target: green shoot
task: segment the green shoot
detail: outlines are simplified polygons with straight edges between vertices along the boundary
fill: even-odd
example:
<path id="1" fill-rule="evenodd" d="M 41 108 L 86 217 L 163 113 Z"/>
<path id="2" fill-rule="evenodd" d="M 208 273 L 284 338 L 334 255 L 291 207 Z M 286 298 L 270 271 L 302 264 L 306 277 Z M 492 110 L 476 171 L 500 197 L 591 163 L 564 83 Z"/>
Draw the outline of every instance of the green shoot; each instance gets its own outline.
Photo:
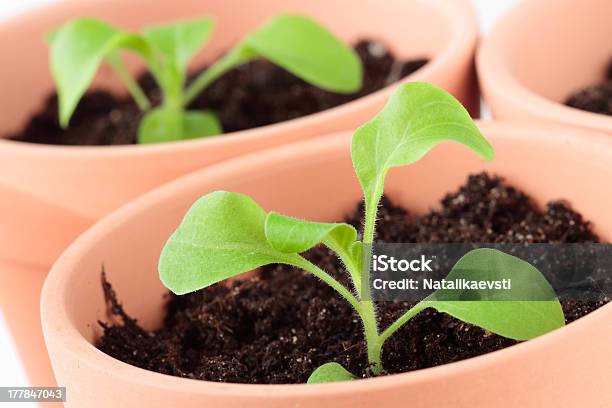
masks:
<path id="1" fill-rule="evenodd" d="M 351 148 L 353 164 L 364 193 L 366 208 L 363 239 L 359 241 L 356 230 L 348 224 L 312 222 L 285 216 L 273 212 L 267 213 L 251 199 L 241 194 L 226 192 L 214 192 L 199 199 L 191 208 L 175 233 L 171 236 L 161 254 L 159 265 L 160 278 L 166 287 L 178 294 L 194 291 L 267 264 L 278 263 L 293 265 L 313 274 L 328 284 L 354 308 L 363 325 L 368 358 L 372 374 L 379 375 L 383 369 L 381 355 L 384 342 L 414 316 L 426 308 L 432 308 L 505 337 L 520 340 L 530 339 L 564 325 L 563 313 L 552 288 L 540 272 L 527 262 L 493 249 L 477 249 L 468 253 L 456 263 L 446 279 L 477 277 L 479 272 L 500 279 L 513 277 L 513 291 L 534 293 L 545 300 L 529 301 L 509 293 L 506 298 L 491 289 L 478 290 L 479 301 L 456 299 L 448 291 L 438 290 L 417 304 L 383 331 L 378 326 L 375 303 L 362 285 L 362 264 L 374 240 L 377 208 L 383 193 L 386 175 L 390 169 L 414 163 L 442 141 L 454 141 L 464 145 L 485 159 L 491 160 L 494 155 L 493 148 L 482 135 L 460 103 L 443 90 L 425 83 L 409 83 L 398 88 L 378 115 L 355 132 Z M 323 244 L 336 254 L 344 264 L 353 284 L 352 292 L 327 273 L 300 255 L 317 244 Z M 355 377 L 340 365 L 332 362 L 323 365 L 313 372 L 308 382 L 313 383 L 350 380 Z"/>
<path id="2" fill-rule="evenodd" d="M 212 18 L 203 18 L 147 28 L 142 34 L 128 32 L 92 18 L 77 18 L 61 27 L 50 36 L 50 67 L 59 95 L 59 119 L 62 127 L 67 127 L 77 105 L 91 83 L 100 65 L 104 62 L 111 67 L 141 110 L 145 113 L 138 130 L 138 143 L 154 143 L 189 139 L 220 134 L 223 130 L 214 112 L 186 110 L 190 103 L 212 83 L 226 72 L 252 59 L 265 58 L 310 83 L 326 90 L 342 93 L 354 93 L 362 87 L 362 64 L 354 51 L 313 20 L 302 15 L 286 14 L 273 18 L 255 31 L 249 34 L 220 59 L 209 66 L 191 84 L 187 84 L 188 63 L 210 39 L 214 26 Z M 161 106 L 153 107 L 146 94 L 124 65 L 121 56 L 121 52 L 130 52 L 141 58 L 156 81 L 162 93 Z"/>

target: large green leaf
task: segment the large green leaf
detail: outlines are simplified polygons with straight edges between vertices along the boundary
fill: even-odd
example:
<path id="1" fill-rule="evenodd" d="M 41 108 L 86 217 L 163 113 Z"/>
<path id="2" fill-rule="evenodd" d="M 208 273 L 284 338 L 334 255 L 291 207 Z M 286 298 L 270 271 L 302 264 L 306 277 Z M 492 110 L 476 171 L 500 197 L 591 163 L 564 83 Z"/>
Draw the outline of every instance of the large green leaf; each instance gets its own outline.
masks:
<path id="1" fill-rule="evenodd" d="M 100 64 L 108 54 L 120 48 L 127 49 L 135 52 L 149 62 L 153 57 L 152 50 L 146 40 L 138 35 L 118 30 L 103 22 L 92 18 L 80 18 L 70 22 L 54 32 L 50 39 L 50 67 L 56 85 L 59 98 L 59 109 L 60 125 L 66 127 L 80 99 L 90 84 Z"/>
<path id="2" fill-rule="evenodd" d="M 265 226 L 265 233 L 269 244 L 274 248 L 282 252 L 291 253 L 300 253 L 305 251 L 322 242 L 327 243 L 334 248 L 340 248 L 348 253 L 352 244 L 354 243 L 357 235 L 356 231 L 351 225 L 340 223 L 328 223 L 312 222 L 282 215 L 275 212 L 272 212 L 267 215 Z"/>
<path id="3" fill-rule="evenodd" d="M 241 44 L 242 54 L 250 52 L 253 57 L 260 56 L 269 60 L 291 72 L 295 75 L 319 87 L 332 91 L 350 93 L 358 91 L 362 84 L 362 70 L 361 61 L 353 49 L 347 46 L 330 32 L 310 18 L 301 15 L 291 14 L 286 14 L 273 18 L 259 29 L 247 36 Z"/>
<path id="4" fill-rule="evenodd" d="M 481 248 L 469 252 L 460 259 L 446 278 L 447 281 L 462 279 L 474 281 L 492 281 L 510 280 L 512 289 L 490 288 L 464 291 L 444 289 L 437 290 L 420 304 L 420 308 L 431 307 L 441 312 L 447 313 L 461 320 L 475 325 L 502 336 L 519 340 L 528 340 L 563 326 L 565 322 L 562 309 L 553 289 L 543 275 L 531 264 L 518 258 L 495 249 Z"/>
<path id="5" fill-rule="evenodd" d="M 381 112 L 374 118 L 359 128 L 353 136 L 351 148 L 352 161 L 365 196 L 367 208 L 375 209 L 383 193 L 385 176 L 391 168 L 415 163 L 440 142 L 451 140 L 462 144 L 470 148 L 487 160 L 492 160 L 494 153 L 492 147 L 482 135 L 463 106 L 449 93 L 431 84 L 414 82 L 402 85 L 394 92 Z"/>
<path id="6" fill-rule="evenodd" d="M 354 379 L 355 377 L 341 365 L 334 362 L 329 362 L 331 363 L 326 363 L 318 367 L 309 377 L 307 381 L 308 384 L 325 383 L 345 381 L 349 381 Z"/>
<path id="7" fill-rule="evenodd" d="M 204 196 L 194 203 L 173 235 L 169 238 L 160 256 L 159 265 L 160 277 L 165 286 L 177 294 L 183 294 L 203 288 L 223 280 L 270 263 L 284 263 L 295 264 L 297 255 L 284 253 L 276 250 L 267 243 L 264 228 L 266 213 L 255 201 L 244 195 L 230 192 L 218 191 Z"/>
<path id="8" fill-rule="evenodd" d="M 344 44 L 330 32 L 310 18 L 294 14 L 284 14 L 273 18 L 255 31 L 248 35 L 226 54 L 195 78 L 189 85 L 183 95 L 183 105 L 187 106 L 210 84 L 232 68 L 257 58 L 265 58 L 315 86 L 331 91 L 346 93 L 358 92 L 362 85 L 362 70 L 361 60 L 352 48 Z"/>
<path id="9" fill-rule="evenodd" d="M 214 20 L 209 17 L 208 17 L 151 27 L 146 30 L 143 35 L 149 40 L 152 45 L 162 53 L 167 60 L 175 64 L 180 72 L 184 72 L 190 59 L 204 46 L 210 37 L 214 26 Z"/>

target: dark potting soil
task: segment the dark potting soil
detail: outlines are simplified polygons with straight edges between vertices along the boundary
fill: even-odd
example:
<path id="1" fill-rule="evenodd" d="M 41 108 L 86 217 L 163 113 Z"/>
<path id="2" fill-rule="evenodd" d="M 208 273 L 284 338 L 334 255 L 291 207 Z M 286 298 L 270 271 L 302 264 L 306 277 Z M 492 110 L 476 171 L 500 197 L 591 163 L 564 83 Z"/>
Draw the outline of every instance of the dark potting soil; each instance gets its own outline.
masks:
<path id="1" fill-rule="evenodd" d="M 426 58 L 404 61 L 398 60 L 380 43 L 368 40 L 362 40 L 356 44 L 355 48 L 363 63 L 364 68 L 363 87 L 359 92 L 347 95 L 328 92 L 309 84 L 270 62 L 263 60 L 252 61 L 228 72 L 216 81 L 197 98 L 189 108 L 198 110 L 209 109 L 217 113 L 225 133 L 249 129 L 293 119 L 328 109 L 340 105 L 376 91 L 414 72 L 427 63 Z M 72 118 L 68 129 L 63 130 L 58 126 L 57 97 L 55 93 L 49 96 L 42 107 L 18 133 L 7 136 L 12 139 L 27 142 L 61 145 L 120 145 L 136 143 L 137 128 L 142 114 L 132 100 L 126 97 L 117 97 L 106 91 L 97 90 L 87 93 L 80 102 Z M 138 80 L 154 104 L 160 104 L 160 93 L 151 75 L 145 74 Z"/>
<path id="2" fill-rule="evenodd" d="M 591 86 L 570 96 L 566 102 L 567 105 L 572 107 L 591 112 L 608 115 L 612 115 L 612 60 L 607 73 L 607 78 L 603 83 Z"/>
<path id="3" fill-rule="evenodd" d="M 351 372 L 363 377 L 369 375 L 361 324 L 352 308 L 330 288 L 311 275 L 287 266 L 267 266 L 255 277 L 227 286 L 221 283 L 185 296 L 169 295 L 166 317 L 162 328 L 153 332 L 142 329 L 122 308 L 115 293 L 103 275 L 103 285 L 113 323 L 101 323 L 105 332 L 97 345 L 100 350 L 122 361 L 146 369 L 176 376 L 215 381 L 245 383 L 302 383 L 322 363 L 337 361 Z M 467 183 L 457 191 L 444 197 L 441 208 L 421 216 L 414 215 L 384 199 L 379 213 L 378 240 L 389 242 L 541 242 L 564 243 L 597 242 L 599 238 L 592 232 L 590 224 L 563 202 L 551 202 L 541 211 L 525 194 L 507 185 L 500 178 L 479 174 L 470 177 Z M 417 315 L 390 338 L 384 346 L 383 357 L 386 374 L 404 372 L 447 363 L 479 355 L 513 345 L 515 341 L 501 337 L 428 308 Z M 306 256 L 347 285 L 347 278 L 335 256 L 323 247 L 315 247 Z M 593 302 L 562 301 L 567 323 L 577 319 L 605 304 L 609 299 L 603 297 Z M 378 304 L 380 325 L 383 329 L 412 305 L 407 302 L 383 302 Z M 358 228 L 361 223 L 362 207 L 358 206 L 346 219 Z"/>

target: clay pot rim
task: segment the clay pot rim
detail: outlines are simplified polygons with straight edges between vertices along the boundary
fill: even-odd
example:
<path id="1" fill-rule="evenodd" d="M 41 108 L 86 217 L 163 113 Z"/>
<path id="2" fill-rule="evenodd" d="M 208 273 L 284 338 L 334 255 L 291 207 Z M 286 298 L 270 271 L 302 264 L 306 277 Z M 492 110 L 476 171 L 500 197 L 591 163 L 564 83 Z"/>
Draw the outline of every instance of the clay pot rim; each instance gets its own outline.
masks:
<path id="1" fill-rule="evenodd" d="M 559 117 L 563 118 L 561 122 L 584 128 L 612 132 L 612 117 L 582 110 L 564 105 L 536 93 L 521 83 L 512 73 L 501 50 L 506 48 L 507 39 L 512 37 L 516 31 L 514 27 L 514 22 L 529 17 L 529 9 L 550 0 L 531 0 L 517 3 L 495 24 L 490 32 L 484 38 L 476 52 L 476 63 L 479 81 L 488 85 L 486 87 L 489 93 L 494 93 L 496 98 L 503 100 L 511 106 L 519 106 L 533 117 L 541 117 L 552 122 L 559 122 Z"/>
<path id="2" fill-rule="evenodd" d="M 70 353 L 83 365 L 87 365 L 100 372 L 108 373 L 129 383 L 138 383 L 145 386 L 203 395 L 239 395 L 248 397 L 265 396 L 270 399 L 286 396 L 312 396 L 325 394 L 350 395 L 357 391 L 383 391 L 402 384 L 418 385 L 429 381 L 434 378 L 473 374 L 484 366 L 502 364 L 520 353 L 543 349 L 587 325 L 604 324 L 612 319 L 612 302 L 567 326 L 529 341 L 483 355 L 456 362 L 410 372 L 349 382 L 311 385 L 301 384 L 285 384 L 279 385 L 222 383 L 182 378 L 150 371 L 127 364 L 107 355 L 95 347 L 81 335 L 68 317 L 66 301 L 62 294 L 71 276 L 77 273 L 75 265 L 86 251 L 126 219 L 173 195 L 178 191 L 200 184 L 203 178 L 214 178 L 243 172 L 245 168 L 265 167 L 276 161 L 286 161 L 289 155 L 311 155 L 315 152 L 335 153 L 347 147 L 351 131 L 332 133 L 326 137 L 280 147 L 230 160 L 183 177 L 168 185 L 154 190 L 109 215 L 77 239 L 64 253 L 52 268 L 42 290 L 41 301 L 42 322 L 46 340 Z M 489 130 L 496 131 L 492 141 L 509 139 L 521 143 L 528 143 L 535 139 L 550 144 L 564 144 L 590 155 L 605 159 L 612 151 L 612 139 L 606 134 L 554 125 L 501 121 L 477 123 L 486 135 Z"/>
<path id="3" fill-rule="evenodd" d="M 359 109 L 370 104 L 373 99 L 386 99 L 398 85 L 407 81 L 418 81 L 424 78 L 438 77 L 455 61 L 465 54 L 465 49 L 473 47 L 478 37 L 478 30 L 475 13 L 468 0 L 439 0 L 426 3 L 440 13 L 449 21 L 450 39 L 442 49 L 423 67 L 402 80 L 373 93 L 343 105 L 299 118 L 257 128 L 227 133 L 217 137 L 144 145 L 90 146 L 63 146 L 22 142 L 0 138 L 0 148 L 12 153 L 32 157 L 41 155 L 59 157 L 72 157 L 76 155 L 88 157 L 102 157 L 132 155 L 144 155 L 168 150 L 177 151 L 186 151 L 196 148 L 200 145 L 214 146 L 225 143 L 227 136 L 236 143 L 247 140 L 264 138 L 278 132 L 286 132 L 303 127 L 307 122 L 324 123 L 336 120 L 336 116 L 346 114 L 355 108 Z M 24 20 L 32 22 L 38 16 L 43 16 L 58 7 L 68 8 L 73 4 L 78 4 L 78 0 L 66 0 L 58 3 L 51 3 L 32 12 L 19 15 L 2 24 L 5 27 L 24 25 Z M 109 3 L 104 0 L 90 0 L 102 3 Z"/>

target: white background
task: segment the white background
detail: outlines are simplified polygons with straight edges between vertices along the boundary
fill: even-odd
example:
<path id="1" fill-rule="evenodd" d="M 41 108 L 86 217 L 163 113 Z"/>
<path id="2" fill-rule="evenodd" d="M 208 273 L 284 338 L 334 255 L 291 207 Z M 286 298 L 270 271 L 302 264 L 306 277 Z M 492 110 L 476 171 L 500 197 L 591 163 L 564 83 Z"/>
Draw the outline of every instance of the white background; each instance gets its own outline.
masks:
<path id="1" fill-rule="evenodd" d="M 0 313 L 0 386 L 24 386 L 29 385 L 18 359 L 11 339 L 8 334 L 6 326 L 2 316 Z M 486 33 L 503 12 L 513 4 L 521 0 L 470 0 L 475 7 L 478 13 L 483 33 Z M 31 9 L 47 3 L 51 3 L 58 0 L 0 0 L 0 21 L 20 13 L 26 12 Z M 16 408 L 23 408 L 34 407 L 33 404 L 20 403 L 16 404 Z M 0 403 L 1 408 L 10 406 L 8 403 L 4 404 Z M 44 384 L 35 384 L 39 386 L 44 386 Z M 0 39 L 2 42 L 6 39 Z"/>

